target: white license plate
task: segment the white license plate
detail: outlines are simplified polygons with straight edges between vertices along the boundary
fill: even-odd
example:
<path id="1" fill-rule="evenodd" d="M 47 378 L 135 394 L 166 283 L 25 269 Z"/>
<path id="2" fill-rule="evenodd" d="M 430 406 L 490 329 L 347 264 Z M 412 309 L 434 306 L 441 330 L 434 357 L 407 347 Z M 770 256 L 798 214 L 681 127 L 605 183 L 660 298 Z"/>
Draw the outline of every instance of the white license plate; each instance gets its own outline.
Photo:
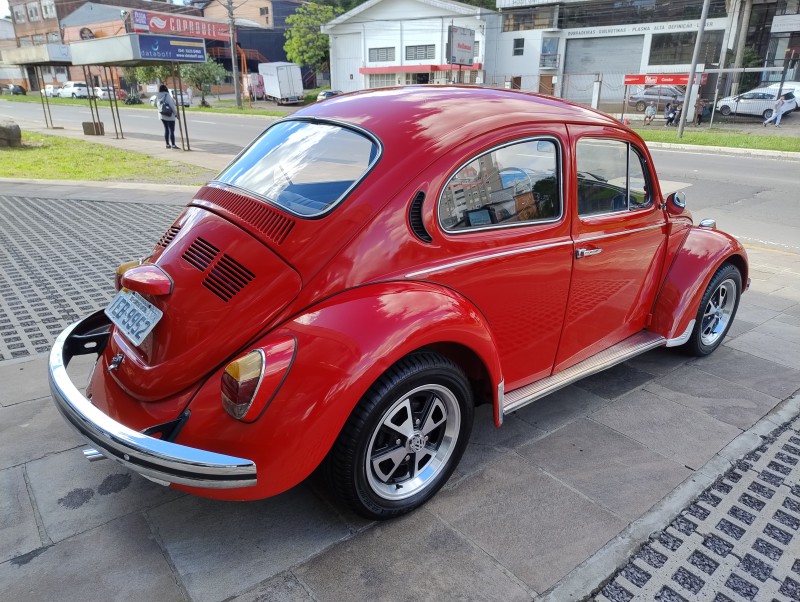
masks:
<path id="1" fill-rule="evenodd" d="M 162 312 L 137 293 L 123 288 L 117 294 L 109 305 L 105 308 L 104 312 L 118 329 L 136 346 L 140 345 L 162 317 Z"/>

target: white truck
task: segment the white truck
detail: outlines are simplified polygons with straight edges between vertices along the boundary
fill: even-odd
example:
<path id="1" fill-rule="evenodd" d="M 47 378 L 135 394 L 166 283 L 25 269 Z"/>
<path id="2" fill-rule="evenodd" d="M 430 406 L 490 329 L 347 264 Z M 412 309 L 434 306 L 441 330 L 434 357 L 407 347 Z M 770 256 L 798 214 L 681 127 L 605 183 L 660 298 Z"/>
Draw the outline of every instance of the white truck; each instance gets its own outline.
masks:
<path id="1" fill-rule="evenodd" d="M 259 73 L 263 78 L 264 93 L 266 98 L 274 101 L 278 104 L 293 104 L 303 102 L 304 98 L 302 79 L 299 65 L 286 62 L 271 62 L 269 63 L 260 63 L 258 67 Z"/>

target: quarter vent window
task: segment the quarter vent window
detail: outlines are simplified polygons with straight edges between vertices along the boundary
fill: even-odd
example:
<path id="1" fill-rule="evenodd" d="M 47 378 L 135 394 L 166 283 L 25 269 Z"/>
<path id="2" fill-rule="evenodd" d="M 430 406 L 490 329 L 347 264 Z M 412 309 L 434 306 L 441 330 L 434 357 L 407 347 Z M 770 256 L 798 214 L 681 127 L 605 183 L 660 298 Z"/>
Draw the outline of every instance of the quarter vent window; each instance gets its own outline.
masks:
<path id="1" fill-rule="evenodd" d="M 423 225 L 422 214 L 422 208 L 425 197 L 425 195 L 423 191 L 418 192 L 413 200 L 409 209 L 409 223 L 412 230 L 417 237 L 422 241 L 428 243 L 432 242 L 432 238 Z"/>

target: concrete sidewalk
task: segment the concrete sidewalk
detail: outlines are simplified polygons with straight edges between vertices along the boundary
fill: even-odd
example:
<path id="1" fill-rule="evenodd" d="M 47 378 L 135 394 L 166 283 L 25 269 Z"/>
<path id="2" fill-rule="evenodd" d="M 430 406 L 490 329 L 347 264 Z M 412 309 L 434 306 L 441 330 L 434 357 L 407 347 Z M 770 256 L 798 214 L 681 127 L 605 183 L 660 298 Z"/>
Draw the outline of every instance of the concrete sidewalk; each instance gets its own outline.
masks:
<path id="1" fill-rule="evenodd" d="M 48 395 L 45 353 L 55 333 L 75 317 L 104 306 L 112 294 L 111 275 L 115 262 L 145 254 L 190 199 L 194 187 L 71 185 L 0 180 L 0 340 L 0 435 L 0 599 L 14 601 L 140 600 L 249 601 L 264 600 L 576 600 L 596 595 L 598 600 L 656 599 L 666 588 L 687 600 L 768 600 L 798 599 L 792 584 L 800 581 L 800 467 L 792 462 L 799 428 L 796 421 L 773 440 L 765 437 L 797 416 L 800 384 L 800 255 L 751 248 L 752 281 L 726 343 L 707 359 L 690 359 L 673 350 L 657 350 L 580 382 L 510 416 L 501 429 L 494 428 L 488 407 L 478 408 L 470 445 L 454 477 L 430 503 L 406 518 L 377 525 L 356 517 L 334 499 L 315 478 L 276 498 L 250 503 L 228 503 L 199 499 L 162 488 L 109 461 L 89 464 L 81 456 L 82 441 L 66 426 Z M 761 518 L 750 520 L 740 512 L 745 493 L 756 500 Z M 84 383 L 92 364 L 85 359 L 70 367 L 76 383 Z M 710 577 L 693 563 L 699 551 L 719 566 Z M 703 546 L 713 536 L 731 544 L 731 549 Z M 660 563 L 668 572 L 661 576 L 642 557 Z M 729 497 L 712 508 L 706 500 L 721 498 L 726 485 Z M 718 532 L 723 520 L 735 526 L 730 535 Z M 759 487 L 747 489 L 747 477 Z"/>

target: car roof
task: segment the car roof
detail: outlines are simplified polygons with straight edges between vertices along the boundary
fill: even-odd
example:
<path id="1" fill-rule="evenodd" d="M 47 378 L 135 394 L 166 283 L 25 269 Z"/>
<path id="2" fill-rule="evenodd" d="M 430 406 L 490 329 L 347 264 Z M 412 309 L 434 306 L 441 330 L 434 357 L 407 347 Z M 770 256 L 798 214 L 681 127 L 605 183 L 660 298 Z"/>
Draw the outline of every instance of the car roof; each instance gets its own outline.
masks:
<path id="1" fill-rule="evenodd" d="M 401 137 L 421 143 L 435 143 L 447 137 L 460 128 L 473 137 L 496 129 L 524 122 L 555 123 L 569 122 L 621 126 L 611 116 L 582 106 L 546 96 L 504 89 L 463 86 L 438 86 L 426 85 L 366 90 L 338 95 L 323 103 L 308 105 L 289 118 L 314 117 L 341 121 L 365 128 L 381 139 Z"/>

